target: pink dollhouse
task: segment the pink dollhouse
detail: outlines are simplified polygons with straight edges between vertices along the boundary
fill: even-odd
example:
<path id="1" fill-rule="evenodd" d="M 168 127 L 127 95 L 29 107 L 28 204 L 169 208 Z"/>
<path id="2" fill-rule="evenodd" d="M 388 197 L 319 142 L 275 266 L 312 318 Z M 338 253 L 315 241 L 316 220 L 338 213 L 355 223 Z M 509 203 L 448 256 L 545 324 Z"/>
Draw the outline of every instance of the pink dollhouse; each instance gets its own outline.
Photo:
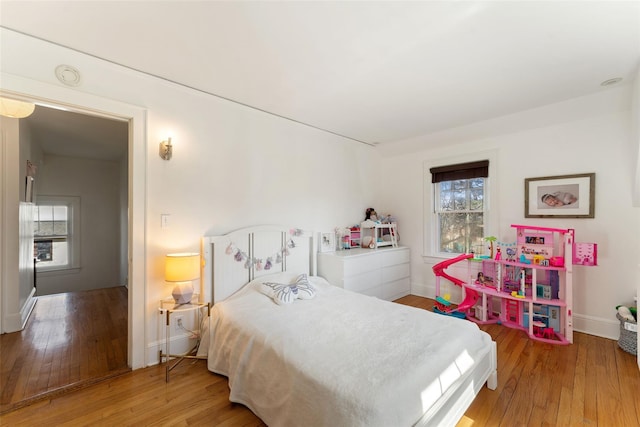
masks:
<path id="1" fill-rule="evenodd" d="M 593 243 L 575 243 L 573 229 L 564 229 L 518 225 L 512 225 L 516 232 L 516 257 L 500 257 L 483 259 L 481 270 L 476 279 L 462 285 L 464 290 L 478 295 L 477 303 L 467 312 L 467 318 L 478 323 L 500 323 L 504 326 L 521 329 L 532 339 L 555 344 L 569 344 L 573 342 L 573 330 L 572 305 L 573 297 L 572 270 L 574 264 L 592 266 L 597 265 L 597 245 Z"/>

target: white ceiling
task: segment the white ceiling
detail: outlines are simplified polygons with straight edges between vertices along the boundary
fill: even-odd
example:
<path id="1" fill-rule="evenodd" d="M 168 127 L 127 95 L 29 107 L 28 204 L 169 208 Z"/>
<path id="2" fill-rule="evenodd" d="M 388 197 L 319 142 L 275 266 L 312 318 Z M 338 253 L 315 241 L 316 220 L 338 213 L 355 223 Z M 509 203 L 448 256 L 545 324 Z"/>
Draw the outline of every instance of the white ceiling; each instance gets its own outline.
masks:
<path id="1" fill-rule="evenodd" d="M 620 84 L 630 84 L 640 61 L 640 1 L 291 1 L 165 1 L 113 2 L 1 1 L 1 26 L 60 44 L 88 54 L 306 124 L 370 144 L 402 140 L 517 112 L 604 90 L 600 82 L 617 77 L 625 78 Z"/>
<path id="2" fill-rule="evenodd" d="M 109 160 L 121 160 L 126 158 L 128 143 L 128 122 L 115 120 L 45 107 L 38 105 L 32 115 L 24 119 L 30 130 L 31 139 L 38 142 L 44 152 L 63 156 Z"/>

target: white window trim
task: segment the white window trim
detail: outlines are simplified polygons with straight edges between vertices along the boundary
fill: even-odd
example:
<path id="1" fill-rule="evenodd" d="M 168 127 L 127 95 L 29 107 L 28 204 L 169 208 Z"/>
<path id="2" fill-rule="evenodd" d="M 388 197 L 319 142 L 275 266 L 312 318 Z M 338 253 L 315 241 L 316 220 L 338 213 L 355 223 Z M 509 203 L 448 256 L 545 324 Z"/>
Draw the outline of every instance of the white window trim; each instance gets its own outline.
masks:
<path id="1" fill-rule="evenodd" d="M 459 254 L 446 254 L 438 251 L 439 246 L 436 241 L 437 231 L 437 218 L 435 212 L 434 186 L 431 182 L 431 176 L 430 169 L 433 167 L 485 160 L 489 160 L 489 176 L 485 181 L 485 213 L 488 218 L 485 222 L 485 236 L 495 235 L 499 230 L 498 193 L 498 177 L 497 173 L 498 159 L 498 149 L 467 153 L 457 156 L 429 159 L 423 163 L 423 186 L 424 190 L 423 221 L 424 226 L 423 251 L 423 257 L 436 259 L 440 260 L 457 256 Z"/>
<path id="2" fill-rule="evenodd" d="M 42 273 L 63 272 L 67 273 L 71 270 L 79 270 L 81 266 L 80 229 L 80 196 L 51 196 L 38 194 L 36 205 L 67 206 L 69 215 L 70 229 L 68 229 L 68 233 L 70 245 L 69 264 L 62 266 L 50 266 L 52 267 L 42 266 L 38 267 L 38 272 Z"/>

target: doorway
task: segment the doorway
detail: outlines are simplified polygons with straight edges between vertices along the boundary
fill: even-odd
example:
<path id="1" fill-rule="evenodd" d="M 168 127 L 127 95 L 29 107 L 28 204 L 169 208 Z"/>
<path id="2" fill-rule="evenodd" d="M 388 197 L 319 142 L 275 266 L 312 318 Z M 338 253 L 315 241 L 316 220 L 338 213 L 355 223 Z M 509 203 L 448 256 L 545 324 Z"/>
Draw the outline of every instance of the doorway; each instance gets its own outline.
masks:
<path id="1" fill-rule="evenodd" d="M 128 164 L 129 122 L 37 105 L 31 116 L 20 120 L 18 139 L 21 163 L 27 157 L 29 168 L 29 198 L 32 214 L 18 220 L 31 222 L 31 226 L 20 228 L 34 231 L 35 278 L 36 304 L 23 330 L 2 335 L 0 339 L 3 347 L 0 412 L 19 407 L 36 399 L 71 388 L 75 389 L 129 370 L 127 358 L 128 244 Z"/>
<path id="2" fill-rule="evenodd" d="M 145 297 L 146 277 L 145 256 L 146 240 L 145 236 L 146 170 L 146 111 L 142 108 L 67 88 L 54 86 L 40 82 L 3 74 L 3 84 L 2 95 L 34 102 L 39 105 L 51 106 L 67 110 L 128 121 L 128 162 L 127 166 L 128 186 L 128 213 L 126 222 L 128 231 L 128 239 L 126 243 L 128 256 L 127 265 L 127 318 L 127 358 L 129 368 L 136 369 L 147 366 L 146 335 L 146 308 Z M 20 310 L 18 299 L 13 294 L 8 277 L 11 264 L 7 262 L 8 251 L 1 251 L 0 256 L 4 274 L 0 276 L 3 304 L 0 308 L 0 315 L 3 331 L 7 331 L 7 325 L 13 326 Z M 1 220 L 3 232 L 16 227 L 6 216 Z M 18 242 L 7 241 L 4 236 L 4 247 L 10 248 Z M 1 203 L 6 207 L 14 200 L 3 197 Z M 0 160 L 4 166 L 10 165 L 8 157 L 5 156 Z M 6 176 L 1 178 L 8 185 Z"/>
<path id="3" fill-rule="evenodd" d="M 20 135 L 21 152 L 29 154 L 28 162 L 33 171 L 29 177 L 32 188 L 34 208 L 34 240 L 37 251 L 35 267 L 36 296 L 73 292 L 127 285 L 128 235 L 127 213 L 128 209 L 128 121 L 90 115 L 82 112 L 65 111 L 38 105 L 30 116 L 20 120 Z"/>

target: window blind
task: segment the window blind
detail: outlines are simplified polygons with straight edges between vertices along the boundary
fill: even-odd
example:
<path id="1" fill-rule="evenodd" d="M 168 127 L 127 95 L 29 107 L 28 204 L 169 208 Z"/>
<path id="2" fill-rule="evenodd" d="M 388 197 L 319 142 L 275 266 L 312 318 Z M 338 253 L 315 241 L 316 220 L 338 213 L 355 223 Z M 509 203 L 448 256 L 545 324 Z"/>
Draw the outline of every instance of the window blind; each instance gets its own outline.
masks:
<path id="1" fill-rule="evenodd" d="M 484 177 L 488 177 L 489 165 L 489 160 L 484 160 L 480 161 L 458 164 L 429 168 L 432 176 L 432 183 L 462 179 L 470 179 Z"/>

